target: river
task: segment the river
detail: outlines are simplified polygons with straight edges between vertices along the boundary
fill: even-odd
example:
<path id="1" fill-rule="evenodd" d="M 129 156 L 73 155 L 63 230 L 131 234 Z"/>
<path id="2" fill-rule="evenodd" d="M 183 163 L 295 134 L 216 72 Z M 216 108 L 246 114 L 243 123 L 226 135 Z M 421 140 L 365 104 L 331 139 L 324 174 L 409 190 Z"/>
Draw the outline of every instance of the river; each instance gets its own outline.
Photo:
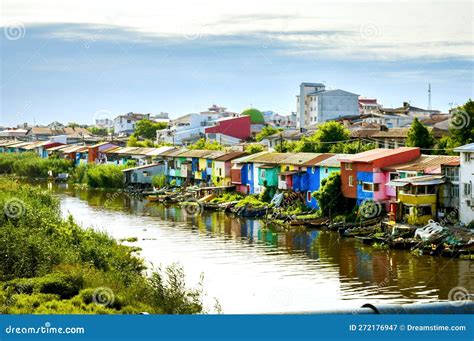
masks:
<path id="1" fill-rule="evenodd" d="M 60 198 L 63 215 L 70 214 L 85 227 L 92 227 L 106 232 L 118 239 L 134 237 L 138 238 L 137 242 L 125 243 L 142 248 L 140 254 L 150 266 L 168 265 L 176 262 L 183 266 L 189 286 L 197 283 L 201 274 L 204 274 L 205 304 L 213 311 L 214 302 L 216 298 L 225 313 L 258 313 L 312 311 L 340 308 L 354 309 L 365 303 L 416 303 L 446 300 L 451 289 L 460 286 L 474 292 L 473 277 L 474 261 L 414 255 L 407 251 L 387 250 L 374 250 L 352 238 L 340 238 L 337 233 L 311 230 L 300 233 L 279 233 L 264 229 L 262 221 L 235 217 L 227 213 L 206 211 L 196 216 L 191 216 L 182 208 L 176 205 L 167 206 L 132 197 L 128 195 L 101 191 L 71 189 L 64 185 L 51 188 Z"/>

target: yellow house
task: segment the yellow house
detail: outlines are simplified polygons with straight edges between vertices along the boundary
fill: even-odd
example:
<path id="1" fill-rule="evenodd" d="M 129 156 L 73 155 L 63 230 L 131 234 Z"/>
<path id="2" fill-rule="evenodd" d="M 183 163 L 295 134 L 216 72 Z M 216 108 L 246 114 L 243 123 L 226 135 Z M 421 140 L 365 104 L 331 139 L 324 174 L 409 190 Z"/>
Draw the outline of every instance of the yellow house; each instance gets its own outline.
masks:
<path id="1" fill-rule="evenodd" d="M 445 177 L 442 175 L 424 175 L 413 177 L 393 180 L 389 183 L 396 188 L 398 206 L 396 214 L 397 218 L 410 224 L 419 225 L 426 225 L 430 219 L 437 220 L 438 216 L 439 197 L 441 193 L 440 188 L 445 182 Z"/>

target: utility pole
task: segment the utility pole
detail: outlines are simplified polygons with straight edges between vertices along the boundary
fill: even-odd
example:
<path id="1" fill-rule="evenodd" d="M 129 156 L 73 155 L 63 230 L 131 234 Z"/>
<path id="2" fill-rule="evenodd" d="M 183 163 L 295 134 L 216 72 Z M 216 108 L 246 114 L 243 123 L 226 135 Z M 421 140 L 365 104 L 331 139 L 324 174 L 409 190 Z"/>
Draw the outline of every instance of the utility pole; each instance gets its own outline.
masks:
<path id="1" fill-rule="evenodd" d="M 431 84 L 429 84 L 428 91 L 428 110 L 431 110 Z"/>

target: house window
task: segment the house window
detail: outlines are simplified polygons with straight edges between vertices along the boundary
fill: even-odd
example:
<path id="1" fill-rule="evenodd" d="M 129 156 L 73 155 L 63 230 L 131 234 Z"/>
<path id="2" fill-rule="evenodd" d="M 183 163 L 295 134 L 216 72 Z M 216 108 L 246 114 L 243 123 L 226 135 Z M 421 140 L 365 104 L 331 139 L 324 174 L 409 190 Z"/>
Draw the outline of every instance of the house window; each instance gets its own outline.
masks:
<path id="1" fill-rule="evenodd" d="M 464 195 L 467 196 L 471 195 L 471 183 L 464 183 Z"/>
<path id="2" fill-rule="evenodd" d="M 131 122 L 131 120 L 127 120 L 127 123 L 130 124 Z"/>
<path id="3" fill-rule="evenodd" d="M 260 177 L 263 179 L 265 179 L 265 171 L 263 168 L 260 173 Z"/>
<path id="4" fill-rule="evenodd" d="M 307 200 L 309 203 L 312 199 L 311 192 L 309 191 L 307 191 Z"/>
<path id="5" fill-rule="evenodd" d="M 350 163 L 345 163 L 345 170 L 352 170 L 352 164 Z"/>
<path id="6" fill-rule="evenodd" d="M 349 186 L 351 186 L 352 188 L 353 184 L 353 176 L 349 176 L 348 180 Z"/>
<path id="7" fill-rule="evenodd" d="M 363 182 L 363 183 L 362 187 L 363 191 L 368 192 L 373 192 L 374 190 L 374 184 L 372 183 Z"/>
<path id="8" fill-rule="evenodd" d="M 452 197 L 456 198 L 459 197 L 459 185 L 452 185 L 451 192 Z"/>
<path id="9" fill-rule="evenodd" d="M 464 152 L 464 161 L 466 162 L 470 162 L 471 158 L 471 154 L 466 152 L 465 154 Z"/>
<path id="10" fill-rule="evenodd" d="M 316 165 L 315 168 L 314 166 L 312 170 L 314 174 L 315 172 L 316 174 L 317 169 Z"/>
<path id="11" fill-rule="evenodd" d="M 222 176 L 222 170 L 223 169 L 219 168 L 219 176 Z"/>
<path id="12" fill-rule="evenodd" d="M 327 167 L 326 166 L 324 172 L 325 170 L 325 174 L 328 174 L 329 171 Z"/>
<path id="13" fill-rule="evenodd" d="M 417 216 L 427 216 L 427 215 L 431 216 L 432 214 L 432 207 L 430 206 L 418 206 L 417 209 Z"/>
<path id="14" fill-rule="evenodd" d="M 459 181 L 459 169 L 456 167 L 446 167 L 445 170 L 445 175 L 448 180 L 453 181 Z"/>
<path id="15" fill-rule="evenodd" d="M 397 179 L 401 178 L 400 177 L 400 174 L 396 172 L 391 172 L 390 175 L 390 181 Z"/>

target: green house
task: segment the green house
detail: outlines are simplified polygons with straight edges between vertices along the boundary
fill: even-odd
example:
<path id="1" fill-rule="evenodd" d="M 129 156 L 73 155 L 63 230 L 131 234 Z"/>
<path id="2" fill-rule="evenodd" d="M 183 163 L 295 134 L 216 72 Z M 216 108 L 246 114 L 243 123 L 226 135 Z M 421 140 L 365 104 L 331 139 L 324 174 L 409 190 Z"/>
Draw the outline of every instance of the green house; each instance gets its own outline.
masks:
<path id="1" fill-rule="evenodd" d="M 262 165 L 257 167 L 258 169 L 258 184 L 262 186 L 269 187 L 273 186 L 277 187 L 278 185 L 278 175 L 280 167 L 279 165 Z"/>

